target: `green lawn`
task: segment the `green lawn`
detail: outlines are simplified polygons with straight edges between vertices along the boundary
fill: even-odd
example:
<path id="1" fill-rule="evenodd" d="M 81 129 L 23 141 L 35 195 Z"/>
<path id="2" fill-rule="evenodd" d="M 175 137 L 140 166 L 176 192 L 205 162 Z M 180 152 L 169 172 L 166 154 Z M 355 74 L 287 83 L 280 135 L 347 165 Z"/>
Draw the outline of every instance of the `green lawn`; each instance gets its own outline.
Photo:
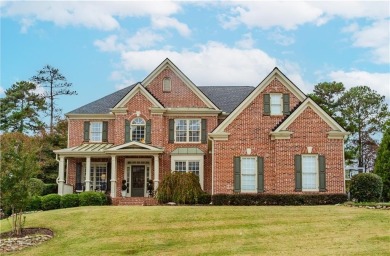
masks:
<path id="1" fill-rule="evenodd" d="M 55 231 L 55 238 L 37 247 L 26 249 L 14 255 L 127 255 L 132 254 L 145 255 L 302 255 L 390 255 L 390 210 L 374 210 L 341 206 L 310 206 L 296 207 L 269 206 L 265 207 L 251 206 L 245 207 L 191 206 L 173 207 L 165 206 L 145 207 L 106 206 L 102 207 L 82 207 L 41 212 L 27 215 L 26 227 L 46 227 Z M 2 233 L 10 229 L 8 222 L 2 219 L 1 224 Z"/>

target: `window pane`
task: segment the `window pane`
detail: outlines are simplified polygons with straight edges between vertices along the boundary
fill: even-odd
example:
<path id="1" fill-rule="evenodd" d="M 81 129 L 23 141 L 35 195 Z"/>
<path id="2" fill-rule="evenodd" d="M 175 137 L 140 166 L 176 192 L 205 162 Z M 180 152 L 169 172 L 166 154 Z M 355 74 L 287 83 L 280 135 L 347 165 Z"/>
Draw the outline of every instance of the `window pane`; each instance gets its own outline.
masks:
<path id="1" fill-rule="evenodd" d="M 302 188 L 305 189 L 317 189 L 317 165 L 318 165 L 316 156 L 302 156 Z"/>
<path id="2" fill-rule="evenodd" d="M 271 105 L 271 114 L 280 114 L 282 113 L 282 109 L 281 94 L 272 94 L 270 95 Z"/>
<path id="3" fill-rule="evenodd" d="M 186 172 L 186 162 L 184 161 L 175 161 L 175 171 L 184 172 Z"/>
<path id="4" fill-rule="evenodd" d="M 143 118 L 138 117 L 134 119 L 133 119 L 131 123 L 131 139 L 134 141 L 143 141 L 145 137 L 145 122 Z"/>
<path id="5" fill-rule="evenodd" d="M 102 122 L 91 122 L 90 125 L 90 141 L 95 142 L 101 142 L 102 140 Z"/>
<path id="6" fill-rule="evenodd" d="M 241 190 L 242 192 L 249 191 L 253 192 L 256 188 L 256 159 L 254 158 L 247 158 L 243 157 L 242 159 L 241 157 Z"/>
<path id="7" fill-rule="evenodd" d="M 179 142 L 183 142 L 187 141 L 187 120 L 175 120 L 176 136 L 176 141 Z"/>
<path id="8" fill-rule="evenodd" d="M 188 164 L 188 168 L 189 172 L 193 172 L 195 175 L 199 176 L 199 161 L 189 161 Z"/>
<path id="9" fill-rule="evenodd" d="M 199 142 L 200 140 L 200 120 L 189 120 L 189 141 L 192 142 Z"/>

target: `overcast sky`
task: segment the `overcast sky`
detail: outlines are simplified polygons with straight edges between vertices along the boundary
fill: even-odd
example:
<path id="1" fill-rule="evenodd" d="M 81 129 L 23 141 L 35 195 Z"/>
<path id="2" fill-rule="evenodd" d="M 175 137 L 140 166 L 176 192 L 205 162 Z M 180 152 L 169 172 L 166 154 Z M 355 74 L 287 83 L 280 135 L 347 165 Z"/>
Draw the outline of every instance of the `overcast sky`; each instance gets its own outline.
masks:
<path id="1" fill-rule="evenodd" d="M 31 78 L 39 69 L 48 64 L 58 68 L 78 92 L 78 96 L 62 97 L 59 103 L 65 113 L 126 86 L 142 80 L 166 58 L 171 59 L 197 86 L 223 85 L 256 86 L 276 66 L 306 93 L 311 92 L 315 84 L 325 81 L 342 81 L 347 88 L 358 85 L 367 85 L 386 97 L 390 103 L 390 1 L 375 2 L 371 1 L 290 2 L 260 1 L 244 2 L 224 1 L 178 2 L 166 1 L 162 2 L 90 1 L 27 1 L 7 2 L 1 1 L 0 6 L 1 14 L 1 74 L 0 95 L 15 82 Z"/>

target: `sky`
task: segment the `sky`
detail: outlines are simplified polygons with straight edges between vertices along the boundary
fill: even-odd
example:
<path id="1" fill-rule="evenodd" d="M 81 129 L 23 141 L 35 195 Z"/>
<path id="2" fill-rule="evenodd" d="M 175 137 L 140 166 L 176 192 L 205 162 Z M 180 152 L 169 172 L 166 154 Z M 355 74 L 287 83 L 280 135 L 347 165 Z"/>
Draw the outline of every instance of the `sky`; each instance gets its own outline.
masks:
<path id="1" fill-rule="evenodd" d="M 367 85 L 386 97 L 386 102 L 390 104 L 390 1 L 307 1 L 196 1 L 192 2 L 172 1 L 0 1 L 1 44 L 0 97 L 4 97 L 4 91 L 19 81 L 27 81 L 46 65 L 57 67 L 78 92 L 78 96 L 63 96 L 58 99 L 58 105 L 65 113 L 134 83 L 141 81 L 167 57 L 198 86 L 257 86 L 276 66 L 293 82 L 306 93 L 311 93 L 317 83 L 334 81 L 343 83 L 347 89 L 359 85 Z"/>

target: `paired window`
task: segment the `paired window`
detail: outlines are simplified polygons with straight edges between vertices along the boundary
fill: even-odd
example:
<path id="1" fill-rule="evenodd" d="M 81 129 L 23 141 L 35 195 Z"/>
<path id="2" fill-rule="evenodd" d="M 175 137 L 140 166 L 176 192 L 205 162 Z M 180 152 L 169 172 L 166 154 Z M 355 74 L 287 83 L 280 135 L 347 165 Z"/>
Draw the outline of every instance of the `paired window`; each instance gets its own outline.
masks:
<path id="1" fill-rule="evenodd" d="M 295 155 L 295 181 L 296 191 L 326 191 L 326 173 L 325 175 L 326 168 L 325 161 L 325 157 L 321 155 L 316 155 L 310 154 L 312 155 Z"/>
<path id="2" fill-rule="evenodd" d="M 175 142 L 200 142 L 201 124 L 201 120 L 199 119 L 176 119 L 175 122 Z"/>
<path id="3" fill-rule="evenodd" d="M 248 157 L 234 157 L 234 192 L 250 193 L 257 192 L 264 192 L 264 161 L 262 157 Z"/>
<path id="4" fill-rule="evenodd" d="M 107 142 L 108 140 L 108 122 L 106 121 L 101 122 L 93 121 L 94 122 L 85 121 L 84 124 L 84 141 L 87 142 Z"/>
<path id="5" fill-rule="evenodd" d="M 171 169 L 172 171 L 183 172 L 187 172 L 187 173 L 191 172 L 195 174 L 195 175 L 199 177 L 199 181 L 202 188 L 203 190 L 203 155 L 173 155 L 171 159 Z"/>
<path id="6" fill-rule="evenodd" d="M 131 140 L 133 141 L 137 141 L 144 142 L 145 138 L 145 123 L 144 119 L 138 117 L 134 119 L 133 119 L 131 123 Z"/>

